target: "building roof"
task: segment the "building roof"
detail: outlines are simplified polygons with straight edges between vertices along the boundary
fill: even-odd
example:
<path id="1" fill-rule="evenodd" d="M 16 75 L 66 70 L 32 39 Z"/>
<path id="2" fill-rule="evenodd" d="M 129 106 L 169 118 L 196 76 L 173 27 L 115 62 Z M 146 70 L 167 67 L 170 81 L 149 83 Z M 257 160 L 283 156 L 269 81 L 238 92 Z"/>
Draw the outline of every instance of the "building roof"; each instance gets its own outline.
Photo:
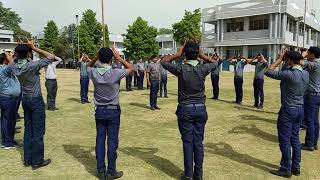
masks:
<path id="1" fill-rule="evenodd" d="M 13 37 L 14 33 L 15 32 L 8 30 L 1 30 L 0 28 L 0 34 L 7 35 L 12 35 Z"/>

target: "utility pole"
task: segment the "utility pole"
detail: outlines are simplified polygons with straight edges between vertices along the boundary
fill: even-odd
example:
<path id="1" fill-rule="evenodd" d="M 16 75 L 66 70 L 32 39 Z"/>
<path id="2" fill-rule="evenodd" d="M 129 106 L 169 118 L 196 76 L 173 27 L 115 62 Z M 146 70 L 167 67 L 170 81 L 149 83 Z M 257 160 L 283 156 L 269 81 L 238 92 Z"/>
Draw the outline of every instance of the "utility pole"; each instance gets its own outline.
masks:
<path id="1" fill-rule="evenodd" d="M 103 47 L 105 47 L 105 40 L 106 32 L 104 20 L 104 0 L 101 0 L 102 12 L 102 21 L 103 35 Z"/>
<path id="2" fill-rule="evenodd" d="M 80 38 L 79 33 L 80 35 L 79 26 L 79 15 L 76 15 L 76 21 L 77 27 L 78 41 L 78 59 L 80 59 Z"/>
<path id="3" fill-rule="evenodd" d="M 306 31 L 305 33 L 306 29 L 306 20 L 307 6 L 307 0 L 305 0 L 304 13 L 304 17 L 303 15 L 304 19 L 304 23 L 303 38 L 303 48 L 305 48 L 305 35 Z"/>

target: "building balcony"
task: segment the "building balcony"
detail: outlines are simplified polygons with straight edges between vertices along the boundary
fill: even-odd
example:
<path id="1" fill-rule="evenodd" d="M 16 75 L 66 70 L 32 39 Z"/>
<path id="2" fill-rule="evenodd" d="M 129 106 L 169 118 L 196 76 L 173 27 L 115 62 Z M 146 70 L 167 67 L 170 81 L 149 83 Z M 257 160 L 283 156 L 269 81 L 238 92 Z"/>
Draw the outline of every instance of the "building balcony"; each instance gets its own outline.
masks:
<path id="1" fill-rule="evenodd" d="M 216 44 L 217 38 L 217 34 L 213 31 L 206 31 L 203 35 L 202 40 L 203 46 L 206 47 L 210 47 L 214 46 L 215 42 Z"/>

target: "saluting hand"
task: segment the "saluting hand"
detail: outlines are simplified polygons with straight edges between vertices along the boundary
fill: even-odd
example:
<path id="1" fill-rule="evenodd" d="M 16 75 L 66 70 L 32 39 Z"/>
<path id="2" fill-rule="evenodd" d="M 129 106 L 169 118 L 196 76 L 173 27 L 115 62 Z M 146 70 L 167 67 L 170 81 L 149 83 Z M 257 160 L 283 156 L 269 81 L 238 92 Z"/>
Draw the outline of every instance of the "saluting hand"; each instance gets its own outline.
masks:
<path id="1" fill-rule="evenodd" d="M 115 47 L 112 48 L 113 54 L 114 56 L 117 61 L 118 61 L 122 58 L 121 57 L 119 53 L 115 48 Z"/>

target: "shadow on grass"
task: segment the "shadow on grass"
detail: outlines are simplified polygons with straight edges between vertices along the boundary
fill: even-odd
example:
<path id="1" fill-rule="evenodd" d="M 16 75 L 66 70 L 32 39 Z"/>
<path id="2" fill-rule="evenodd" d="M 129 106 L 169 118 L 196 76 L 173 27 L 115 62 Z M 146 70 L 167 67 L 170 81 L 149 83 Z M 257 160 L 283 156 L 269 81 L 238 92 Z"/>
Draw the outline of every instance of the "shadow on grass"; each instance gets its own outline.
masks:
<path id="1" fill-rule="evenodd" d="M 15 148 L 15 150 L 19 152 L 21 157 L 21 162 L 24 162 L 24 155 L 23 144 L 23 140 L 21 139 L 16 139 L 16 142 L 20 145 L 22 146 L 18 148 Z"/>
<path id="2" fill-rule="evenodd" d="M 178 167 L 168 160 L 162 157 L 155 155 L 158 151 L 158 149 L 156 148 L 149 148 L 131 147 L 127 147 L 125 148 L 121 148 L 118 150 L 130 156 L 136 157 L 144 161 L 153 167 L 158 169 L 166 174 L 171 177 L 175 179 L 179 179 L 182 172 L 182 170 Z"/>
<path id="3" fill-rule="evenodd" d="M 272 164 L 253 157 L 247 154 L 242 154 L 233 150 L 232 146 L 228 144 L 221 142 L 217 143 L 209 143 L 205 144 L 205 151 L 208 153 L 225 157 L 231 160 L 235 161 L 239 163 L 245 164 L 255 168 L 260 169 L 264 171 L 268 171 L 271 169 L 276 169 L 279 167 L 277 166 Z"/>
<path id="4" fill-rule="evenodd" d="M 274 120 L 260 117 L 259 116 L 251 115 L 245 114 L 247 115 L 240 115 L 241 119 L 243 120 L 258 121 L 262 121 L 273 124 L 277 124 L 278 123 Z"/>
<path id="5" fill-rule="evenodd" d="M 96 149 L 93 147 L 85 147 L 78 145 L 63 145 L 64 149 L 64 151 L 72 156 L 76 159 L 82 164 L 83 164 L 87 172 L 88 172 L 94 176 L 96 176 L 97 172 L 96 167 L 96 160 L 95 156 L 90 153 Z M 89 150 L 86 150 L 87 149 Z"/>
<path id="6" fill-rule="evenodd" d="M 69 98 L 67 100 L 69 101 L 73 101 L 78 103 L 82 103 L 81 102 L 79 98 Z"/>
<path id="7" fill-rule="evenodd" d="M 140 108 L 149 109 L 149 108 L 146 104 L 138 103 L 129 103 L 130 106 L 134 106 Z"/>
<path id="8" fill-rule="evenodd" d="M 243 110 L 255 112 L 265 113 L 269 114 L 273 114 L 277 115 L 279 113 L 272 112 L 261 110 L 251 108 L 250 109 L 248 105 L 248 107 L 240 106 L 235 106 L 234 108 L 238 109 L 239 110 Z"/>
<path id="9" fill-rule="evenodd" d="M 267 133 L 261 130 L 254 125 L 244 125 L 236 127 L 229 131 L 229 133 L 242 134 L 250 134 L 265 140 L 277 143 L 277 136 Z"/>

